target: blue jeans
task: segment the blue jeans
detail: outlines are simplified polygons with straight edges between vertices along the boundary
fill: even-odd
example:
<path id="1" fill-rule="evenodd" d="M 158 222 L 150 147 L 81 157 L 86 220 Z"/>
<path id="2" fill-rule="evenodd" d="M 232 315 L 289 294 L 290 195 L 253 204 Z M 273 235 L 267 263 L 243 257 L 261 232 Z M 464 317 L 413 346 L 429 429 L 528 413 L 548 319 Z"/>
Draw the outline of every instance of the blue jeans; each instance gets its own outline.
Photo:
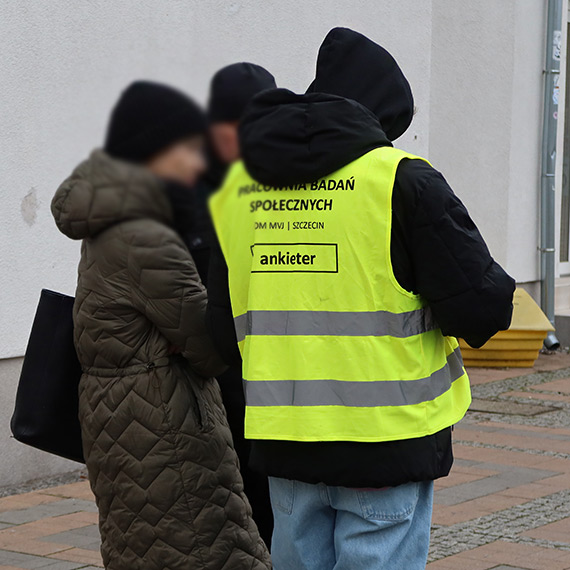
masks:
<path id="1" fill-rule="evenodd" d="M 270 477 L 270 491 L 275 520 L 272 548 L 273 570 L 425 570 L 428 553 L 433 499 L 433 482 L 411 483 L 381 490 L 363 490 L 312 484 Z"/>

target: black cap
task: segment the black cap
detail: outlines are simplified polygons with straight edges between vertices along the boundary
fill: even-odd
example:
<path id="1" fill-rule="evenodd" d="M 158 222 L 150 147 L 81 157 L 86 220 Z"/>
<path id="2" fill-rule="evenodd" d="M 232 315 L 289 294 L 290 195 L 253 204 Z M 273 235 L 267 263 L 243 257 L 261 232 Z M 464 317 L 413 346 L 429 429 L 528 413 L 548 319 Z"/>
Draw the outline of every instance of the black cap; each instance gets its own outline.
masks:
<path id="1" fill-rule="evenodd" d="M 183 93 L 169 86 L 149 81 L 136 81 L 127 87 L 121 95 L 112 112 L 109 123 L 104 147 L 106 152 L 114 157 L 134 162 L 144 162 L 180 139 L 205 132 L 207 127 L 205 114 L 195 102 Z"/>
<path id="2" fill-rule="evenodd" d="M 243 62 L 233 64 L 222 68 L 213 76 L 210 87 L 210 98 L 208 106 L 208 117 L 211 123 L 239 121 L 247 105 L 254 96 L 264 90 L 276 88 L 276 84 L 274 76 L 264 68 L 252 63 Z"/>
<path id="3" fill-rule="evenodd" d="M 403 134 L 411 124 L 414 110 L 414 102 L 410 85 L 393 56 L 385 49 L 362 34 L 347 28 L 334 28 L 328 33 L 319 50 L 317 65 L 316 77 L 306 92 L 318 92 L 332 94 L 355 100 L 365 106 L 375 114 L 389 139 L 393 141 Z"/>

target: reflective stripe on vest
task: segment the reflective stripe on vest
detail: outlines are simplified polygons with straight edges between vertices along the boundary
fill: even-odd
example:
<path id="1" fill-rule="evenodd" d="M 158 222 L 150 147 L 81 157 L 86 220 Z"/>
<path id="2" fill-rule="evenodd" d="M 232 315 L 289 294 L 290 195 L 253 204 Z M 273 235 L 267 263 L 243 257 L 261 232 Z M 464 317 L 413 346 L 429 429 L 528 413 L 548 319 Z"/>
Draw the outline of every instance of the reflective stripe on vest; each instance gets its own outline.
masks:
<path id="1" fill-rule="evenodd" d="M 235 317 L 234 321 L 238 342 L 243 341 L 247 335 L 303 335 L 336 336 L 388 336 L 403 338 L 416 335 L 436 329 L 437 325 L 433 319 L 430 308 L 423 308 L 403 313 L 393 313 L 386 311 L 364 312 L 302 311 L 249 311 L 242 315 Z"/>
<path id="2" fill-rule="evenodd" d="M 448 356 L 445 366 L 425 378 L 403 381 L 351 381 L 326 380 L 276 381 L 245 381 L 246 398 L 249 406 L 336 406 L 365 407 L 388 406 L 409 406 L 433 400 L 449 390 L 453 382 L 463 376 L 464 372 L 460 349 L 458 348 Z"/>
<path id="3" fill-rule="evenodd" d="M 388 146 L 372 151 L 319 181 L 283 187 L 269 187 L 254 182 L 240 161 L 232 166 L 222 187 L 209 201 L 216 232 L 228 267 L 229 288 L 237 339 L 242 356 L 246 403 L 245 436 L 250 439 L 306 441 L 344 441 L 377 442 L 420 437 L 434 433 L 461 420 L 470 403 L 469 385 L 456 339 L 443 336 L 425 300 L 401 288 L 393 272 L 391 257 L 392 189 L 400 160 L 418 158 Z"/>

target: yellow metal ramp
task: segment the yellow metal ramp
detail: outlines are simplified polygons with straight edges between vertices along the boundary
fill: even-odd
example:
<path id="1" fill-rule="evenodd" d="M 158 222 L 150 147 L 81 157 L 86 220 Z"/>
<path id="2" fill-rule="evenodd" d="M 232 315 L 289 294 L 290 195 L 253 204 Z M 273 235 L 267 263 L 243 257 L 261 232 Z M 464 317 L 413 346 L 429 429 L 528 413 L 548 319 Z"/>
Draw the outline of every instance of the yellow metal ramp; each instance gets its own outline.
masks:
<path id="1" fill-rule="evenodd" d="M 548 332 L 555 329 L 537 304 L 524 289 L 517 288 L 514 297 L 514 309 L 512 322 L 510 328 L 506 331 L 501 331 L 494 336 L 480 349 L 474 349 L 470 347 L 461 338 L 459 341 L 466 367 L 533 367 Z"/>

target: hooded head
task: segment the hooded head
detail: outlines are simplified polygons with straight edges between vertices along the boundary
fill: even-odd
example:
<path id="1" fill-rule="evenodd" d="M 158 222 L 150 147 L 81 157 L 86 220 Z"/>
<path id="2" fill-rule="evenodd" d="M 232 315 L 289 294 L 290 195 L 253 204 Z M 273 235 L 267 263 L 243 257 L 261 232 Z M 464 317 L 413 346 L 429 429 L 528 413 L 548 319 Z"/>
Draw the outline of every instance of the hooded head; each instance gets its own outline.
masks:
<path id="1" fill-rule="evenodd" d="M 269 90 L 259 94 L 252 100 L 241 121 L 240 134 L 242 157 L 251 176 L 259 182 L 269 185 L 288 185 L 303 182 L 311 182 L 329 174 L 376 148 L 386 146 L 405 132 L 411 123 L 413 115 L 413 99 L 410 87 L 394 58 L 383 48 L 361 34 L 345 28 L 335 28 L 328 33 L 319 51 L 315 79 L 304 95 L 297 95 L 284 89 Z"/>
<path id="2" fill-rule="evenodd" d="M 317 92 L 331 94 L 354 100 L 366 107 L 376 115 L 387 137 L 392 141 L 398 138 L 408 129 L 413 117 L 414 102 L 410 86 L 402 71 L 393 57 L 382 47 L 358 32 L 345 28 L 334 28 L 329 32 L 320 48 L 317 61 L 316 78 L 308 88 L 307 93 Z"/>

